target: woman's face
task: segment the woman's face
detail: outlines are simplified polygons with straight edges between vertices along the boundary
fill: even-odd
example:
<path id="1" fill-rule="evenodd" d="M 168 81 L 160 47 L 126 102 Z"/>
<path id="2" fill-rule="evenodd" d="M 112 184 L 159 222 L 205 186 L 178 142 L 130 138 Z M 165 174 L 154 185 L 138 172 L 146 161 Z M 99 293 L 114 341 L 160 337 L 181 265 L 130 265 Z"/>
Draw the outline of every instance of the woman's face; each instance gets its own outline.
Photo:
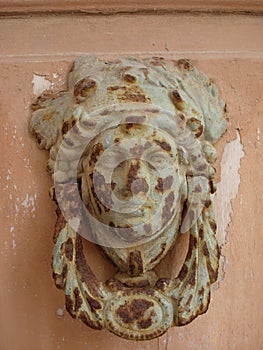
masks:
<path id="1" fill-rule="evenodd" d="M 114 228 L 129 228 L 127 235 L 132 234 L 139 237 L 154 235 L 164 229 L 171 222 L 177 211 L 177 206 L 180 201 L 182 185 L 185 181 L 185 176 L 179 166 L 178 151 L 177 146 L 173 139 L 165 132 L 143 124 L 126 123 L 107 130 L 100 134 L 89 144 L 83 164 L 87 197 L 85 203 L 92 215 L 101 222 Z M 141 226 L 140 232 L 136 229 Z"/>

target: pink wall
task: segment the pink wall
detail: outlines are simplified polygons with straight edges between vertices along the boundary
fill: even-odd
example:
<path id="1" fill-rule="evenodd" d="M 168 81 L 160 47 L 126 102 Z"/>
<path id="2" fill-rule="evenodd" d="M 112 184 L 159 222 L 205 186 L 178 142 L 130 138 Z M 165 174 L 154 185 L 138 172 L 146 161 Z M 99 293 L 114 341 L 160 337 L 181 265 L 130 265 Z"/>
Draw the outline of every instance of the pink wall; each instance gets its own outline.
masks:
<path id="1" fill-rule="evenodd" d="M 0 350 L 104 349 L 151 350 L 197 349 L 222 350 L 257 350 L 263 348 L 263 301 L 262 297 L 263 283 L 262 271 L 263 249 L 262 175 L 263 87 L 262 17 L 237 15 L 193 15 L 180 14 L 146 15 L 135 15 L 91 16 L 74 15 L 19 17 L 4 17 L 0 23 L 0 113 L 2 125 L 1 138 L 1 203 L 0 273 L 1 277 L 0 300 L 1 311 L 0 322 Z M 34 139 L 28 134 L 28 121 L 31 115 L 30 105 L 42 89 L 49 86 L 55 90 L 65 88 L 66 75 L 74 58 L 84 53 L 108 57 L 133 53 L 140 55 L 159 55 L 176 58 L 190 57 L 196 66 L 214 80 L 219 87 L 223 98 L 227 102 L 229 114 L 229 130 L 217 146 L 219 157 L 217 164 L 219 188 L 216 200 L 217 206 L 218 238 L 222 245 L 223 254 L 220 283 L 214 287 L 209 311 L 188 326 L 172 329 L 160 339 L 138 343 L 123 340 L 105 331 L 93 331 L 71 317 L 63 310 L 64 296 L 54 285 L 51 275 L 52 234 L 55 221 L 54 206 L 47 194 L 52 182 L 46 170 L 47 154 L 36 147 Z M 105 279 L 112 276 L 114 270 L 88 242 L 85 247 L 87 260 L 100 278 Z M 176 267 L 170 268 L 174 257 L 170 254 L 160 268 L 163 274 L 176 273 Z M 185 241 L 176 251 L 185 248 Z"/>

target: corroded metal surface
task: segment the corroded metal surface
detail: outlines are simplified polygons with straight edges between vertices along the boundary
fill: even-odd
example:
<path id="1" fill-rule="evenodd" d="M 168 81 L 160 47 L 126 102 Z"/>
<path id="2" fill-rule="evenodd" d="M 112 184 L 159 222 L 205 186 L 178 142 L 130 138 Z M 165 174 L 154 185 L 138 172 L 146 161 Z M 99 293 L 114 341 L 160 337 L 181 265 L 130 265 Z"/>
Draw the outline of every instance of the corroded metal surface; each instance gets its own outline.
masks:
<path id="1" fill-rule="evenodd" d="M 74 318 L 78 318 L 91 327 L 97 329 L 106 328 L 117 335 L 128 339 L 143 340 L 161 336 L 169 327 L 185 325 L 207 310 L 210 297 L 210 286 L 217 278 L 220 251 L 215 237 L 216 225 L 213 212 L 212 195 L 215 191 L 213 164 L 216 158 L 216 152 L 213 146 L 226 130 L 225 104 L 220 100 L 216 86 L 187 60 L 167 61 L 161 58 L 150 58 L 142 60 L 133 58 L 104 62 L 92 57 L 82 57 L 75 62 L 69 76 L 69 89 L 65 92 L 42 94 L 33 105 L 33 114 L 30 125 L 40 147 L 50 151 L 48 168 L 54 178 L 55 185 L 50 194 L 58 205 L 57 213 L 58 217 L 54 237 L 53 271 L 56 285 L 65 291 L 67 309 Z M 158 278 L 153 269 L 173 246 L 179 233 L 190 231 L 188 255 L 177 278 Z M 114 278 L 104 283 L 98 281 L 86 262 L 83 252 L 81 235 L 99 245 L 116 266 L 117 272 Z"/>

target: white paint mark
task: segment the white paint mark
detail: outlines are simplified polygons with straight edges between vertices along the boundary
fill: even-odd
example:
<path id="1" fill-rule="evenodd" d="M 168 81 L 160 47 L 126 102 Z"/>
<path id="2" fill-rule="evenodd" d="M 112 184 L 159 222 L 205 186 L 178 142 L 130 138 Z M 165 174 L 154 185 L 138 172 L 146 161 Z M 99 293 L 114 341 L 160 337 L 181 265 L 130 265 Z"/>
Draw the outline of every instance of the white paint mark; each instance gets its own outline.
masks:
<path id="1" fill-rule="evenodd" d="M 25 168 L 29 170 L 30 173 L 31 171 L 32 166 L 30 164 L 30 159 L 25 157 L 23 159 L 25 164 Z"/>
<path id="2" fill-rule="evenodd" d="M 226 244 L 226 237 L 229 224 L 231 220 L 232 207 L 231 202 L 237 195 L 240 182 L 240 176 L 239 172 L 240 166 L 240 160 L 244 155 L 243 146 L 241 142 L 239 133 L 237 133 L 237 138 L 234 140 L 226 144 L 222 158 L 221 163 L 221 180 L 218 184 L 217 188 L 217 192 L 214 200 L 215 206 L 215 214 L 217 219 L 218 231 L 217 237 L 220 245 Z"/>
<path id="3" fill-rule="evenodd" d="M 261 137 L 261 129 L 259 128 L 257 128 L 257 139 L 258 143 L 260 143 Z"/>
<path id="4" fill-rule="evenodd" d="M 57 73 L 52 73 L 53 78 L 56 78 L 54 79 L 58 78 L 59 74 Z"/>
<path id="5" fill-rule="evenodd" d="M 64 312 L 64 308 L 61 307 L 57 309 L 56 313 L 58 317 L 63 317 L 65 313 Z"/>
<path id="6" fill-rule="evenodd" d="M 12 247 L 14 251 L 16 247 L 16 242 L 14 238 L 12 241 Z"/>
<path id="7" fill-rule="evenodd" d="M 41 95 L 42 92 L 51 88 L 52 84 L 45 76 L 36 74 L 33 74 L 32 85 L 33 83 L 33 93 L 37 96 Z"/>
<path id="8" fill-rule="evenodd" d="M 184 340 L 184 334 L 181 332 L 179 332 L 178 335 L 179 340 L 182 341 Z"/>

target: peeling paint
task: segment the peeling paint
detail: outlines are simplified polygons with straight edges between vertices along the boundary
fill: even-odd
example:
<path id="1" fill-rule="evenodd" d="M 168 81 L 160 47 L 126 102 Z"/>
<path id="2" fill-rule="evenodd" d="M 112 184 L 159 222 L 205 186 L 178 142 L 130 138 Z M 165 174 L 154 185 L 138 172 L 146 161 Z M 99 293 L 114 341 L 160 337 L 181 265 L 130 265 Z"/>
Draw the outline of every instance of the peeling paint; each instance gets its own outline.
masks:
<path id="1" fill-rule="evenodd" d="M 228 229 L 229 224 L 231 220 L 232 208 L 231 202 L 237 195 L 240 182 L 240 176 L 239 171 L 241 158 L 245 155 L 239 132 L 237 132 L 237 138 L 234 140 L 226 144 L 223 154 L 221 162 L 221 180 L 217 186 L 217 193 L 215 197 L 215 214 L 217 219 L 218 229 L 217 236 L 219 244 L 221 245 L 226 243 L 226 237 Z"/>
<path id="2" fill-rule="evenodd" d="M 41 95 L 42 92 L 51 88 L 52 84 L 45 76 L 36 74 L 33 74 L 32 85 L 33 83 L 33 91 L 34 95 L 38 96 Z"/>
<path id="3" fill-rule="evenodd" d="M 217 186 L 217 192 L 214 200 L 215 206 L 215 215 L 217 219 L 217 237 L 219 245 L 222 246 L 227 243 L 227 234 L 229 225 L 231 221 L 231 217 L 233 209 L 231 201 L 237 197 L 240 181 L 240 176 L 239 172 L 241 159 L 245 155 L 243 146 L 241 140 L 240 134 L 237 130 L 237 138 L 234 140 L 226 144 L 221 161 L 221 180 Z M 220 269 L 218 283 L 224 279 L 224 268 L 227 258 L 221 255 L 220 262 Z M 240 206 L 243 202 L 242 194 L 240 196 Z M 218 287 L 218 285 L 214 287 Z"/>
<path id="4" fill-rule="evenodd" d="M 257 139 L 258 143 L 260 143 L 261 137 L 261 129 L 259 128 L 257 128 Z"/>

